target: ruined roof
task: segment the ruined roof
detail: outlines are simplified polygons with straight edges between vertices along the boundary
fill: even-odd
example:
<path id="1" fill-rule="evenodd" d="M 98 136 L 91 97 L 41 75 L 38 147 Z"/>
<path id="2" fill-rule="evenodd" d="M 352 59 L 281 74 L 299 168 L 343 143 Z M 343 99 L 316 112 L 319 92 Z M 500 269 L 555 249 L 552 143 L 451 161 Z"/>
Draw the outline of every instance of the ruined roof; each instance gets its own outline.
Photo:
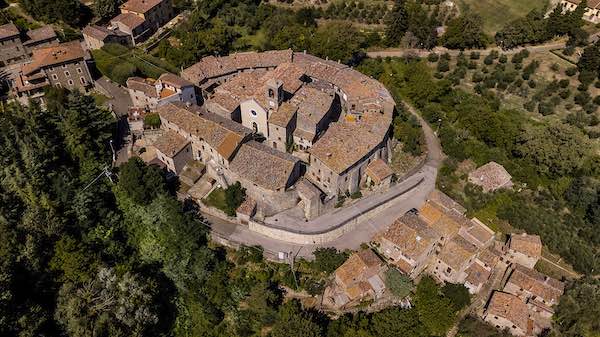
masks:
<path id="1" fill-rule="evenodd" d="M 378 158 L 367 165 L 366 174 L 377 184 L 381 183 L 385 179 L 391 176 L 393 172 L 389 166 L 382 159 Z"/>
<path id="2" fill-rule="evenodd" d="M 190 82 L 174 74 L 170 73 L 164 73 L 157 79 L 160 81 L 164 83 L 172 86 L 176 88 L 181 88 L 189 86 L 193 86 L 194 85 Z"/>
<path id="3" fill-rule="evenodd" d="M 478 260 L 474 260 L 465 271 L 466 275 L 466 282 L 468 282 L 474 286 L 478 286 L 486 282 L 489 278 L 491 274 L 491 270 L 485 268 Z"/>
<path id="4" fill-rule="evenodd" d="M 257 204 L 255 200 L 248 196 L 246 196 L 245 199 L 236 210 L 236 213 L 238 213 L 249 216 L 253 216 L 256 209 Z"/>
<path id="5" fill-rule="evenodd" d="M 303 177 L 297 182 L 296 187 L 298 193 L 310 199 L 316 198 L 320 197 L 321 193 L 321 192 L 318 188 L 305 178 Z"/>
<path id="6" fill-rule="evenodd" d="M 144 19 L 132 13 L 122 13 L 117 16 L 112 19 L 111 18 L 111 23 L 117 22 L 122 24 L 127 27 L 131 30 L 133 30 L 139 26 L 141 26 L 145 21 Z"/>
<path id="7" fill-rule="evenodd" d="M 494 191 L 500 188 L 507 188 L 512 186 L 511 176 L 502 165 L 492 161 L 484 165 L 469 173 L 468 178 L 469 182 L 482 187 L 484 192 Z"/>
<path id="8" fill-rule="evenodd" d="M 509 248 L 516 251 L 532 257 L 541 257 L 542 245 L 540 237 L 537 235 L 529 235 L 524 233 L 522 234 L 511 234 L 510 239 L 510 243 Z"/>
<path id="9" fill-rule="evenodd" d="M 17 36 L 20 34 L 18 28 L 12 22 L 0 26 L 0 39 L 4 39 L 12 37 Z"/>
<path id="10" fill-rule="evenodd" d="M 275 110 L 270 114 L 269 119 L 269 123 L 279 126 L 286 128 L 295 115 L 297 110 L 297 107 L 291 104 L 284 102 Z"/>
<path id="11" fill-rule="evenodd" d="M 154 82 L 150 80 L 144 79 L 140 77 L 131 77 L 126 80 L 126 84 L 127 88 L 132 90 L 139 91 L 143 92 L 147 97 L 157 98 L 159 96 L 154 85 Z"/>
<path id="12" fill-rule="evenodd" d="M 164 0 L 129 0 L 120 6 L 121 9 L 138 13 L 143 14 L 147 12 L 154 7 L 160 4 Z"/>
<path id="13" fill-rule="evenodd" d="M 167 130 L 159 137 L 153 145 L 159 151 L 169 157 L 173 157 L 174 156 L 184 149 L 187 144 L 190 142 L 174 131 L 170 130 Z"/>
<path id="14" fill-rule="evenodd" d="M 290 177 L 298 161 L 298 159 L 289 154 L 274 149 L 261 143 L 253 141 L 242 144 L 242 145 L 233 159 L 230 164 L 230 169 L 242 178 L 246 179 L 263 188 L 274 191 L 281 189 L 287 188 L 290 181 Z"/>
<path id="15" fill-rule="evenodd" d="M 32 30 L 31 30 L 26 33 L 30 40 L 25 42 L 27 43 L 25 44 L 32 44 L 41 41 L 52 39 L 57 39 L 57 36 L 55 32 L 51 26 L 47 25 L 46 25 L 39 28 Z"/>
<path id="16" fill-rule="evenodd" d="M 398 247 L 402 254 L 412 259 L 415 259 L 422 254 L 439 239 L 439 235 L 435 230 L 430 227 L 417 216 L 411 213 L 406 213 L 406 214 L 397 219 L 384 233 L 382 237 L 391 242 Z"/>
<path id="17" fill-rule="evenodd" d="M 500 257 L 500 254 L 493 247 L 489 247 L 488 249 L 481 250 L 477 258 L 477 260 L 481 261 L 484 265 L 490 268 L 494 268 L 498 262 Z"/>
<path id="18" fill-rule="evenodd" d="M 527 331 L 529 318 L 527 305 L 520 299 L 516 296 L 506 293 L 498 291 L 495 291 L 492 295 L 486 311 L 488 315 L 503 317 L 524 331 Z"/>
<path id="19" fill-rule="evenodd" d="M 163 104 L 156 109 L 162 119 L 174 124 L 191 135 L 205 141 L 225 158 L 230 159 L 233 154 L 246 136 L 252 133 L 252 131 L 233 121 L 212 113 L 204 111 L 201 107 L 195 106 L 187 106 L 181 102 Z"/>
<path id="20" fill-rule="evenodd" d="M 467 241 L 463 238 L 459 236 L 455 236 L 445 245 L 438 256 L 438 259 L 442 261 L 454 269 L 458 270 L 462 267 L 473 257 L 477 254 L 477 247 Z"/>
<path id="21" fill-rule="evenodd" d="M 83 60 L 85 55 L 82 47 L 79 41 L 71 41 L 54 46 L 37 48 L 32 51 L 32 62 L 22 65 L 22 70 L 25 75 L 27 75 L 39 70 L 41 68 L 57 64 L 60 64 L 74 61 Z"/>
<path id="22" fill-rule="evenodd" d="M 377 273 L 377 270 L 369 274 L 367 273 L 372 267 L 381 266 L 382 262 L 371 249 L 365 249 L 351 255 L 335 272 L 336 277 L 345 287 L 349 287 L 354 284 L 361 281 L 365 281 L 374 274 Z"/>
<path id="23" fill-rule="evenodd" d="M 535 270 L 518 265 L 517 264 L 507 281 L 507 284 L 511 283 L 521 289 L 523 289 L 529 292 L 533 295 L 542 299 L 551 304 L 555 304 L 558 303 L 560 297 L 564 291 L 564 283 L 543 274 Z"/>

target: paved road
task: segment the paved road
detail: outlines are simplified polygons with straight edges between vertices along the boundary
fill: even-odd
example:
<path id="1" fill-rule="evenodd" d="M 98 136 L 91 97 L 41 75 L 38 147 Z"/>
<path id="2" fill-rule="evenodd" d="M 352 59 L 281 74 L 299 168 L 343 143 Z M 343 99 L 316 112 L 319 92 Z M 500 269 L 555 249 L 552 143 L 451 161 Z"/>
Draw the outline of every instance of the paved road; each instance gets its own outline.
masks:
<path id="1" fill-rule="evenodd" d="M 242 243 L 246 245 L 261 245 L 269 255 L 275 255 L 279 252 L 292 252 L 300 257 L 310 258 L 314 249 L 321 247 L 334 247 L 341 250 L 348 249 L 356 250 L 360 247 L 361 243 L 370 241 L 375 234 L 384 230 L 398 217 L 412 208 L 418 208 L 426 199 L 428 195 L 435 187 L 437 171 L 444 157 L 440 144 L 434 132 L 429 126 L 416 112 L 411 106 L 407 106 L 409 111 L 415 114 L 423 126 L 428 150 L 428 156 L 424 167 L 402 183 L 408 184 L 412 181 L 424 178 L 423 182 L 416 188 L 392 201 L 393 205 L 371 218 L 360 223 L 352 230 L 334 240 L 324 244 L 318 244 L 300 245 L 271 238 L 252 231 L 247 226 L 235 224 L 209 215 L 204 215 L 211 227 L 213 234 L 236 243 Z"/>
<path id="2" fill-rule="evenodd" d="M 133 105 L 128 91 L 116 83 L 103 76 L 96 81 L 96 85 L 100 86 L 106 91 L 110 94 L 110 100 L 107 101 L 107 104 L 111 106 L 116 115 L 119 117 L 127 116 L 129 107 Z"/>

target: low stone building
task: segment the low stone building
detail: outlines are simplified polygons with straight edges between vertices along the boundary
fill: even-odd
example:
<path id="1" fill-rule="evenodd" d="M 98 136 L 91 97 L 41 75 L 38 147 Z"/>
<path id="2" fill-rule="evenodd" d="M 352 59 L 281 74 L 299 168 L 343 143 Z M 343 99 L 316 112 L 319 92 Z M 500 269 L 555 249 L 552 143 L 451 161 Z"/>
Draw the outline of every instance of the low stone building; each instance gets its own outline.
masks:
<path id="1" fill-rule="evenodd" d="M 517 264 L 512 271 L 504 287 L 503 291 L 513 294 L 526 301 L 532 311 L 536 311 L 546 318 L 550 318 L 554 312 L 553 307 L 558 304 L 560 297 L 564 291 L 564 283 L 543 274 L 535 270 L 526 268 Z"/>
<path id="2" fill-rule="evenodd" d="M 474 261 L 478 253 L 477 247 L 460 236 L 455 236 L 442 248 L 430 270 L 435 277 L 442 282 L 459 283 L 463 283 L 467 276 L 466 270 Z"/>
<path id="3" fill-rule="evenodd" d="M 513 185 L 511 176 L 502 165 L 492 161 L 484 165 L 469 173 L 468 177 L 468 181 L 473 184 L 482 187 L 484 192 L 491 192 L 503 188 L 511 188 Z"/>
<path id="4" fill-rule="evenodd" d="M 403 272 L 413 278 L 419 275 L 427 266 L 427 259 L 434 254 L 437 244 L 441 238 L 440 234 L 430 227 L 421 219 L 416 215 L 412 213 L 407 213 L 395 221 L 385 232 L 376 236 L 375 241 L 378 251 Z"/>
<path id="5" fill-rule="evenodd" d="M 189 141 L 172 130 L 168 130 L 153 144 L 157 152 L 157 158 L 166 165 L 166 168 L 170 171 L 176 174 L 180 174 L 186 164 L 192 160 L 192 156 L 191 145 Z"/>
<path id="6" fill-rule="evenodd" d="M 85 53 L 79 41 L 74 41 L 53 46 L 37 48 L 33 52 L 31 61 L 22 65 L 18 75 L 15 80 L 15 84 L 13 90 L 13 94 L 16 99 L 23 104 L 28 104 L 29 99 L 36 100 L 43 104 L 44 87 L 51 86 L 63 87 L 70 90 L 77 90 L 85 92 L 93 85 L 92 79 L 87 64 Z"/>
<path id="7" fill-rule="evenodd" d="M 585 12 L 584 11 L 583 19 L 590 22 L 594 24 L 600 23 L 600 0 L 588 0 Z M 561 0 L 560 3 L 563 7 L 563 11 L 566 12 L 573 11 L 581 4 L 582 0 Z"/>
<path id="8" fill-rule="evenodd" d="M 59 44 L 59 40 L 58 37 L 53 29 L 51 25 L 46 25 L 39 28 L 30 30 L 25 33 L 29 40 L 24 41 L 23 44 L 27 49 L 30 55 L 34 49 L 42 47 L 55 46 Z"/>
<path id="9" fill-rule="evenodd" d="M 168 73 L 163 73 L 157 80 L 134 77 L 128 78 L 126 82 L 127 88 L 132 101 L 133 106 L 137 108 L 142 108 L 148 111 L 155 111 L 158 106 L 171 102 L 183 102 L 193 104 L 197 103 L 194 86 L 189 82 L 176 75 Z"/>
<path id="10" fill-rule="evenodd" d="M 337 308 L 346 307 L 357 304 L 364 300 L 379 298 L 383 293 L 385 289 L 385 284 L 381 276 L 383 271 L 385 270 L 382 262 L 372 250 L 366 249 L 353 254 L 334 273 L 334 284 L 325 290 L 324 299 L 327 305 Z"/>
<path id="11" fill-rule="evenodd" d="M 514 295 L 498 291 L 494 291 L 483 314 L 483 319 L 500 330 L 507 329 L 513 336 L 527 336 L 531 335 L 532 327 L 528 312 L 528 308 L 524 301 Z"/>
<path id="12" fill-rule="evenodd" d="M 511 234 L 507 244 L 507 250 L 506 257 L 509 262 L 519 264 L 529 268 L 533 268 L 541 256 L 542 250 L 542 245 L 540 237 L 537 235 L 529 235 L 524 233 L 522 234 Z"/>
<path id="13" fill-rule="evenodd" d="M 13 63 L 21 62 L 27 59 L 27 52 L 21 41 L 19 29 L 12 23 L 8 23 L 0 26 L 0 68 Z"/>
<path id="14" fill-rule="evenodd" d="M 488 247 L 493 243 L 495 233 L 488 227 L 477 218 L 472 218 L 468 224 L 464 226 L 460 229 L 458 234 L 472 244 L 479 248 L 483 248 Z"/>
<path id="15" fill-rule="evenodd" d="M 366 172 L 367 179 L 366 181 L 367 185 L 371 184 L 378 187 L 382 187 L 386 188 L 390 186 L 393 174 L 393 172 L 386 162 L 380 159 L 376 159 L 367 165 Z"/>
<path id="16" fill-rule="evenodd" d="M 87 46 L 90 50 L 99 49 L 105 45 L 110 43 L 119 44 L 129 47 L 133 47 L 133 40 L 131 35 L 116 28 L 111 26 L 107 27 L 95 25 L 88 25 L 82 29 L 83 38 Z"/>
<path id="17" fill-rule="evenodd" d="M 465 272 L 466 276 L 463 284 L 469 291 L 469 293 L 474 294 L 478 293 L 486 282 L 488 281 L 492 273 L 492 268 L 486 266 L 483 262 L 476 258 L 466 269 Z"/>

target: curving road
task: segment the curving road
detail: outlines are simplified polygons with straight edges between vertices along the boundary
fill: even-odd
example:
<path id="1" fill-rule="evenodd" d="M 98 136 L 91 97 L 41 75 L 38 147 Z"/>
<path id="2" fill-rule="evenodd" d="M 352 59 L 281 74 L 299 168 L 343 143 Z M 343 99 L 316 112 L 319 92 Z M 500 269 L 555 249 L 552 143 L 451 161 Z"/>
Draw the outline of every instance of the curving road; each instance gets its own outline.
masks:
<path id="1" fill-rule="evenodd" d="M 360 223 L 352 230 L 331 241 L 324 244 L 317 244 L 301 245 L 275 239 L 260 234 L 250 230 L 247 226 L 233 223 L 226 220 L 205 214 L 203 215 L 211 229 L 213 237 L 235 244 L 243 244 L 248 246 L 259 245 L 263 247 L 266 256 L 273 259 L 277 257 L 278 252 L 291 252 L 299 257 L 311 258 L 314 250 L 320 247 L 334 247 L 341 250 L 348 249 L 357 250 L 362 243 L 370 241 L 374 235 L 384 230 L 398 217 L 412 208 L 418 208 L 426 199 L 429 194 L 435 187 L 437 172 L 444 158 L 440 144 L 433 130 L 420 116 L 412 106 L 405 104 L 408 110 L 415 115 L 421 124 L 425 135 L 428 153 L 425 165 L 418 171 L 397 185 L 404 187 L 408 186 L 423 178 L 422 184 L 395 199 L 392 205 L 371 218 Z M 348 207 L 357 207 L 356 203 Z"/>

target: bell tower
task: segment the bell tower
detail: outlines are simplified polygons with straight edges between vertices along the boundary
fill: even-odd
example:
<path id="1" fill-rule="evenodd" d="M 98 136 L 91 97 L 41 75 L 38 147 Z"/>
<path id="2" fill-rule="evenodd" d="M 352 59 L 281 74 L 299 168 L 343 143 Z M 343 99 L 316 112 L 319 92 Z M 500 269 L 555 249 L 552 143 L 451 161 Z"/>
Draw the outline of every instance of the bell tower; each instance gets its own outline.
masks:
<path id="1" fill-rule="evenodd" d="M 283 82 L 279 80 L 273 79 L 269 79 L 266 84 L 266 90 L 265 94 L 267 99 L 269 103 L 269 109 L 277 109 L 281 103 L 283 99 Z"/>

